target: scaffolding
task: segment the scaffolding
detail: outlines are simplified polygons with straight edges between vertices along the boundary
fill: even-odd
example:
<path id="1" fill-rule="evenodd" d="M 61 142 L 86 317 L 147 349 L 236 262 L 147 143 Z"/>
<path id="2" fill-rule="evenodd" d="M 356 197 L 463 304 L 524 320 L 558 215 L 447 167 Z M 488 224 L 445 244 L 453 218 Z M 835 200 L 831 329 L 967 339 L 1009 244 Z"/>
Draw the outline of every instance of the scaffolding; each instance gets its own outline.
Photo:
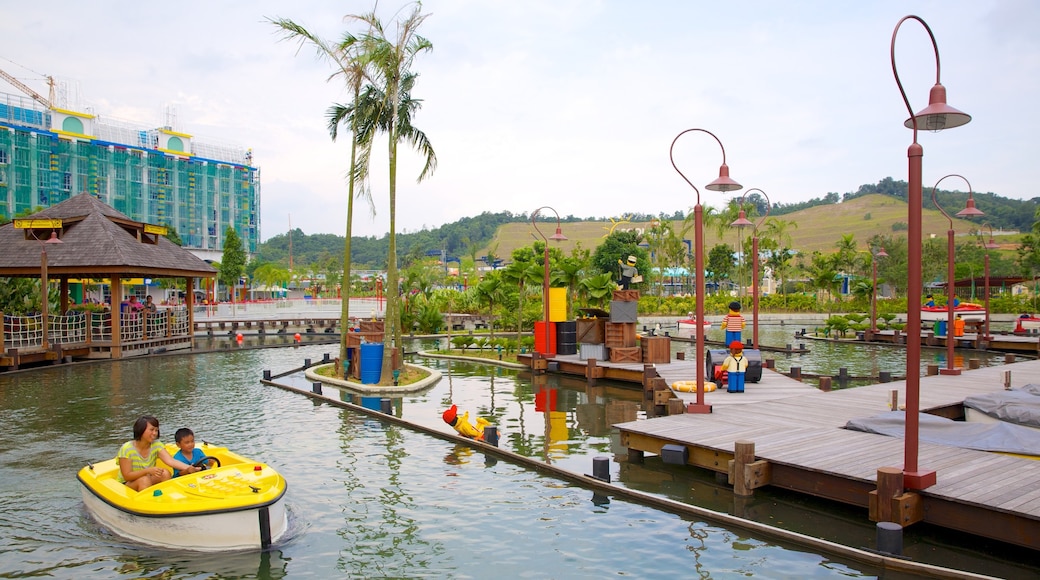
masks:
<path id="1" fill-rule="evenodd" d="M 136 221 L 166 225 L 176 231 L 186 249 L 222 252 L 225 231 L 230 226 L 242 240 L 244 250 L 255 254 L 259 240 L 259 168 L 252 166 L 252 152 L 247 148 L 190 138 L 190 148 L 182 152 L 159 149 L 162 136 L 174 134 L 170 126 L 149 128 L 113 118 L 91 115 L 92 134 L 80 138 L 52 127 L 61 111 L 50 111 L 31 98 L 0 93 L 0 217 L 7 219 L 64 201 L 77 194 L 89 193 Z"/>

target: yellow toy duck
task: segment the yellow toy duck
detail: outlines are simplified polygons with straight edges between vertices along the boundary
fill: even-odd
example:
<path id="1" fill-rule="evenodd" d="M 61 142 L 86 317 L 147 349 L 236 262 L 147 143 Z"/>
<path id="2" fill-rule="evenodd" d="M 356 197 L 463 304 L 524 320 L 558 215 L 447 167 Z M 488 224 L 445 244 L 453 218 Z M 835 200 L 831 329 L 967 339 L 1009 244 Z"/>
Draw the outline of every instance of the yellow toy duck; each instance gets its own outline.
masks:
<path id="1" fill-rule="evenodd" d="M 454 428 L 461 435 L 476 440 L 484 441 L 484 428 L 491 423 L 483 418 L 477 418 L 475 426 L 469 422 L 469 412 L 467 411 L 458 417 L 457 406 L 453 404 L 449 409 L 445 411 L 442 415 L 443 420 Z"/>

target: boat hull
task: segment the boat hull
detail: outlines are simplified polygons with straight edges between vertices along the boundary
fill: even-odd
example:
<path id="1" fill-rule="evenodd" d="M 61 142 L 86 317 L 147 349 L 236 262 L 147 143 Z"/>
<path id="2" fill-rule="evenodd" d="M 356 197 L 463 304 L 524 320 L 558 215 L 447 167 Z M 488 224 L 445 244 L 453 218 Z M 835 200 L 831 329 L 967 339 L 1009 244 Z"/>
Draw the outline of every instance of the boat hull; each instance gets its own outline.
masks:
<path id="1" fill-rule="evenodd" d="M 283 497 L 273 504 L 259 508 L 212 514 L 162 517 L 137 514 L 117 508 L 105 502 L 84 486 L 82 495 L 86 508 L 96 520 L 120 536 L 142 543 L 168 548 L 201 551 L 223 551 L 261 549 L 279 540 L 288 529 L 288 520 Z"/>
<path id="2" fill-rule="evenodd" d="M 222 447 L 203 445 L 204 455 L 218 458 L 221 466 L 168 480 L 137 492 L 117 480 L 118 466 L 114 459 L 86 466 L 76 475 L 82 487 L 83 504 L 95 519 L 118 535 L 138 542 L 167 548 L 206 551 L 265 549 L 284 536 L 289 526 L 284 499 L 286 488 L 285 479 L 268 465 L 249 460 Z"/>

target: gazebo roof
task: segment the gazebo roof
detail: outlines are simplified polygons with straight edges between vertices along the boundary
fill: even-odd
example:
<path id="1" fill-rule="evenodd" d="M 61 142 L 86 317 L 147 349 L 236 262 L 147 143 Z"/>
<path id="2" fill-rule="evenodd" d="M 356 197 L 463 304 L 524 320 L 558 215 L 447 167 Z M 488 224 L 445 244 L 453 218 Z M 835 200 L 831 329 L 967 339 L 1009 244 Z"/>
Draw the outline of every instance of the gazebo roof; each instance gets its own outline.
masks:
<path id="1" fill-rule="evenodd" d="M 171 242 L 144 223 L 135 221 L 89 194 L 83 193 L 26 218 L 33 220 L 61 220 L 61 226 L 56 228 L 37 223 L 25 229 L 16 228 L 13 222 L 0 227 L 0 277 L 40 277 L 41 251 L 47 250 L 48 276 L 102 278 L 117 277 L 215 277 L 217 272 L 210 264 Z M 51 236 L 52 230 L 58 234 L 61 244 L 41 244 Z"/>

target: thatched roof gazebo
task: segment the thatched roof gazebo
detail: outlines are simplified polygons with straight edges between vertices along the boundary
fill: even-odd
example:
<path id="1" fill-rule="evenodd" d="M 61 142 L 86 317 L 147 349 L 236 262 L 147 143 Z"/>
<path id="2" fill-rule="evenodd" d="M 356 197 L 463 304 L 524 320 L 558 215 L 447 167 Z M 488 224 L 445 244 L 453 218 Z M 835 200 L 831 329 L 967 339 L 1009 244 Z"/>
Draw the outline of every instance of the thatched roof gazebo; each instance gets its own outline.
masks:
<path id="1" fill-rule="evenodd" d="M 149 351 L 152 347 L 190 348 L 193 331 L 192 303 L 194 296 L 194 278 L 213 278 L 218 273 L 211 265 L 165 238 L 165 228 L 135 221 L 85 192 L 35 214 L 0 227 L 0 277 L 59 278 L 61 313 L 52 317 L 47 314 L 47 301 L 43 300 L 42 316 L 35 332 L 19 335 L 26 328 L 4 318 L 4 351 L 15 348 L 27 355 L 34 351 L 50 351 L 53 343 L 67 356 L 75 350 L 90 355 L 121 358 L 125 351 Z M 84 336 L 58 337 L 71 321 L 60 320 L 69 309 L 68 280 L 72 278 L 110 279 L 113 306 L 123 297 L 122 279 L 137 278 L 186 278 L 186 308 L 142 315 L 113 307 L 107 317 L 92 315 Z M 123 332 L 111 332 L 116 327 Z"/>

